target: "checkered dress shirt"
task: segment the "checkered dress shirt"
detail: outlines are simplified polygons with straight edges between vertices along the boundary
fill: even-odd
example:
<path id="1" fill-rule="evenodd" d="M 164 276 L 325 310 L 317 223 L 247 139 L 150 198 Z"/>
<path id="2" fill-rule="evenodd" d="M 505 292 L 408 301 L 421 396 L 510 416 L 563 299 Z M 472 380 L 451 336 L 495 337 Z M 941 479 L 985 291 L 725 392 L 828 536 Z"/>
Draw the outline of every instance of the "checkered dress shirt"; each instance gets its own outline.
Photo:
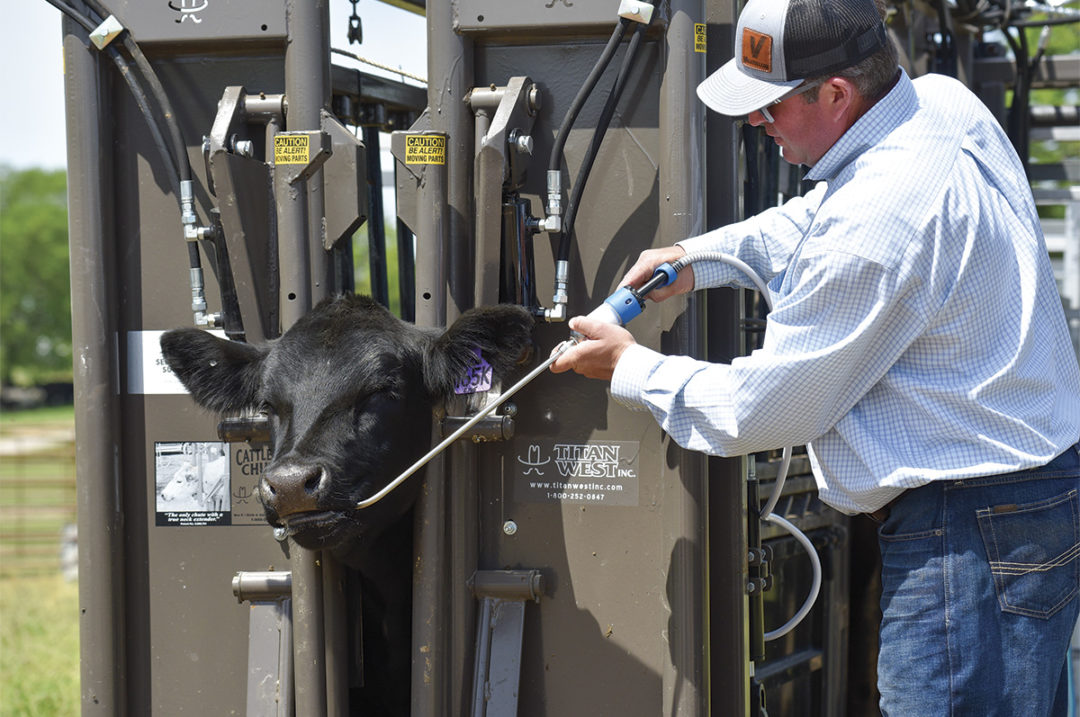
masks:
<path id="1" fill-rule="evenodd" d="M 679 445 L 713 454 L 735 455 L 807 443 L 821 499 L 846 513 L 875 511 L 904 490 L 935 480 L 993 475 L 1045 464 L 1080 438 L 1080 376 L 1029 186 L 1014 151 L 992 115 L 959 81 L 935 74 L 910 81 L 907 74 L 830 148 L 807 176 L 820 182 L 807 194 L 746 220 L 679 243 L 689 252 L 715 249 L 739 257 L 768 281 L 774 298 L 762 348 L 727 365 L 662 354 L 637 344 L 623 353 L 612 380 L 612 395 L 627 406 L 647 408 Z M 726 263 L 695 263 L 696 288 L 752 284 Z"/>

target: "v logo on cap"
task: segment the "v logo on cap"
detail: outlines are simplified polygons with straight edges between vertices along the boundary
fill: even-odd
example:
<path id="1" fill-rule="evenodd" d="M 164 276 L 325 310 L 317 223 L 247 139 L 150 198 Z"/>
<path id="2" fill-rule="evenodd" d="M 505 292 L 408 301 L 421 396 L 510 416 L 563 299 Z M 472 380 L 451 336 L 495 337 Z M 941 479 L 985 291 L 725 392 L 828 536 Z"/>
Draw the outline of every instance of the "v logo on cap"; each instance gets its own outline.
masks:
<path id="1" fill-rule="evenodd" d="M 743 31 L 742 54 L 742 61 L 744 65 L 768 73 L 772 73 L 772 36 L 757 32 L 745 27 Z"/>

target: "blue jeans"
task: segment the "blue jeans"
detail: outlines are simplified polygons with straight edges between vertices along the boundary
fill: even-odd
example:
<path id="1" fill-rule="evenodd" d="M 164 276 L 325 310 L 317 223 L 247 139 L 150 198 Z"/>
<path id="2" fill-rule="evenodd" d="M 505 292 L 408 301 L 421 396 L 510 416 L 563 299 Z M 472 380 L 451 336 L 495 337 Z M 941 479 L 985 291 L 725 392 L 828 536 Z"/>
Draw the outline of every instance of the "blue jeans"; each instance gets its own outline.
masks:
<path id="1" fill-rule="evenodd" d="M 878 671 L 881 712 L 886 717 L 971 716 L 1034 717 L 1067 715 L 1067 652 L 1080 605 L 1080 443 L 1042 468 L 980 478 L 932 483 L 903 493 L 878 531 L 882 558 L 882 614 Z"/>

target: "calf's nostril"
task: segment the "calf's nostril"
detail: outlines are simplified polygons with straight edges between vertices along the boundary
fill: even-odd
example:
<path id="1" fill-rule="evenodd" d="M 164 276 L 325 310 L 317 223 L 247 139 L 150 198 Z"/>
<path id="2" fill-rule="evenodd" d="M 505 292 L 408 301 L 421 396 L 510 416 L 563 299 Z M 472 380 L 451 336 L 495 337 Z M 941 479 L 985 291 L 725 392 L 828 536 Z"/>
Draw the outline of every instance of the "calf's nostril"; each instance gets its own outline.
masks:
<path id="1" fill-rule="evenodd" d="M 280 516 L 296 513 L 320 510 L 329 482 L 328 473 L 322 466 L 302 463 L 288 463 L 270 468 L 261 485 L 261 496 L 266 506 L 273 509 Z"/>

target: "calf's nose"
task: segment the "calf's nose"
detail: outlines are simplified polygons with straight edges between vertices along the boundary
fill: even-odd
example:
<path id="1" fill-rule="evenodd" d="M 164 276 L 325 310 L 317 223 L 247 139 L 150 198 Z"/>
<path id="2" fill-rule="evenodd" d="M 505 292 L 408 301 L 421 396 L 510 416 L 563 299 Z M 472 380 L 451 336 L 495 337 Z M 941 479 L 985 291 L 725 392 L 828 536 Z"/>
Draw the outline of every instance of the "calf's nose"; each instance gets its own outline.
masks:
<path id="1" fill-rule="evenodd" d="M 267 472 L 260 485 L 264 503 L 280 516 L 285 516 L 296 513 L 320 510 L 320 499 L 325 495 L 329 486 L 329 477 L 327 471 L 320 465 L 291 463 L 275 467 Z"/>

